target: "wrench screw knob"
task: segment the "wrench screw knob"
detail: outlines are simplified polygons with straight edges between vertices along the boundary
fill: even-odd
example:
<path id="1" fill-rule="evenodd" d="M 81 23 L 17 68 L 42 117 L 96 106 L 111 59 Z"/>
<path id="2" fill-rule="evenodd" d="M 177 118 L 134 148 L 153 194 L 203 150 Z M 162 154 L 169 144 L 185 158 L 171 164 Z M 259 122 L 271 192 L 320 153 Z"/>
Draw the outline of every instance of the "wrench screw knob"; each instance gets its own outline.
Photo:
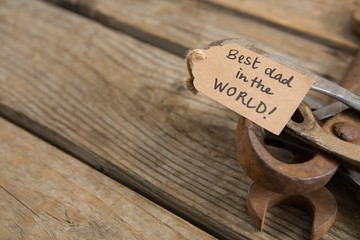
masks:
<path id="1" fill-rule="evenodd" d="M 333 125 L 333 133 L 339 138 L 345 141 L 350 142 L 356 142 L 360 140 L 360 133 L 358 129 L 354 126 L 344 122 L 340 122 Z"/>

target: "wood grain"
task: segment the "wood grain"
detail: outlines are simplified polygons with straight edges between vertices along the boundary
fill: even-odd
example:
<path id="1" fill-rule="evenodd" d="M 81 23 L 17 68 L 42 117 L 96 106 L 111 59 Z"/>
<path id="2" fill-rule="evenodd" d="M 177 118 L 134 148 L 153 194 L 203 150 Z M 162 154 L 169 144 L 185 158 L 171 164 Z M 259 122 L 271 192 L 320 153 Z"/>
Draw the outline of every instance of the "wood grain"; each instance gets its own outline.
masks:
<path id="1" fill-rule="evenodd" d="M 351 61 L 353 55 L 349 53 L 349 49 L 344 50 L 344 46 L 331 47 L 323 43 L 304 38 L 295 33 L 279 29 L 265 22 L 260 22 L 245 16 L 208 4 L 191 0 L 180 0 L 176 1 L 170 0 L 122 0 L 121 4 L 116 0 L 48 0 L 63 6 L 72 9 L 113 28 L 134 36 L 183 57 L 188 49 L 199 48 L 212 42 L 226 38 L 241 37 L 253 39 L 257 42 L 258 46 L 270 52 L 290 58 L 298 64 L 310 70 L 336 81 L 340 80 Z M 327 21 L 333 23 L 337 18 L 323 19 L 321 23 Z M 291 15 L 289 8 L 278 9 Z M 350 24 L 344 23 L 343 28 L 348 28 Z M 267 6 L 268 3 L 261 3 L 261 6 Z M 354 45 L 350 51 L 355 52 Z M 299 25 L 303 19 L 298 19 Z M 253 6 L 260 6 L 259 2 Z M 316 28 L 310 30 L 317 32 Z"/>
<path id="2" fill-rule="evenodd" d="M 104 27 L 97 23 L 41 2 L 20 0 L 12 1 L 1 1 L 0 16 L 0 72 L 0 114 L 26 128 L 117 180 L 149 197 L 167 208 L 217 236 L 229 239 L 267 239 L 284 238 L 307 239 L 310 233 L 310 218 L 293 208 L 276 208 L 268 214 L 264 232 L 258 232 L 252 225 L 246 211 L 245 198 L 250 181 L 237 164 L 235 150 L 235 130 L 237 115 L 203 96 L 193 96 L 184 91 L 181 82 L 187 75 L 184 60 L 167 52 Z M 324 239 L 359 239 L 359 215 L 360 207 L 350 192 L 335 185 L 333 192 L 339 200 L 339 218 Z"/>
<path id="3" fill-rule="evenodd" d="M 212 239 L 214 238 L 132 191 L 48 144 L 0 118 L 0 220 L 0 239 Z"/>
<path id="4" fill-rule="evenodd" d="M 202 1 L 212 3 L 219 7 L 225 7 L 232 11 L 236 11 L 242 15 L 252 17 L 255 19 L 271 23 L 278 27 L 283 27 L 283 31 L 289 31 L 296 32 L 305 37 L 313 38 L 318 41 L 335 47 L 353 49 L 358 49 L 359 43 L 359 38 L 352 33 L 349 24 L 353 13 L 360 5 L 360 0 L 344 0 L 340 1 L 326 0 L 319 1 L 307 0 L 303 0 L 300 5 L 298 0 L 293 0 L 284 1 L 280 0 L 269 0 L 265 1 L 259 0 L 204 0 Z"/>

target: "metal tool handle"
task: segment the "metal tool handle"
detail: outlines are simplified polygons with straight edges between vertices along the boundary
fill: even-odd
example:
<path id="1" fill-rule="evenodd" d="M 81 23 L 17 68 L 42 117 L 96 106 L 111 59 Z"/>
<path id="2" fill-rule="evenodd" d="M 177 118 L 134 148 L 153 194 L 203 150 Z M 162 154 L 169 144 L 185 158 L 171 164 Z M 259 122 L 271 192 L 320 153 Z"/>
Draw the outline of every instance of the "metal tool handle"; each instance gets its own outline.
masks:
<path id="1" fill-rule="evenodd" d="M 314 84 L 312 85 L 311 90 L 313 90 L 319 92 L 336 99 L 347 105 L 352 108 L 358 111 L 360 111 L 360 96 L 340 86 L 321 77 L 314 74 L 315 80 Z"/>

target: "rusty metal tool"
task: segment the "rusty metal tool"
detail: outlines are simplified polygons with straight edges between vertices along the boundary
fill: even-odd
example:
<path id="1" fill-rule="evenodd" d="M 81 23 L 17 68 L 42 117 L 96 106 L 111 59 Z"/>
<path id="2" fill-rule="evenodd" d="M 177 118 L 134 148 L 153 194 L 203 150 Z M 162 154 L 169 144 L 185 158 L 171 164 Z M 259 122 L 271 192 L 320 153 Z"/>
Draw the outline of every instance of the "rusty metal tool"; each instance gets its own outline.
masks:
<path id="1" fill-rule="evenodd" d="M 290 120 L 284 130 L 295 135 L 293 136 L 298 136 L 305 141 L 335 156 L 336 156 L 350 164 L 352 166 L 358 168 L 360 167 L 360 145 L 357 145 L 346 142 L 331 134 L 323 129 L 316 120 L 310 108 L 306 105 L 302 103 L 298 109 L 301 115 L 300 120 Z"/>
<path id="2" fill-rule="evenodd" d="M 327 121 L 323 126 L 324 130 L 342 140 L 350 143 L 348 144 L 360 146 L 360 114 L 359 114 L 351 109 L 345 111 Z M 354 187 L 357 192 L 357 197 L 356 195 L 357 200 L 360 200 L 360 172 L 354 170 L 345 166 L 338 170 L 338 173 L 341 175 Z"/>
<path id="3" fill-rule="evenodd" d="M 275 206 L 285 204 L 294 206 L 310 214 L 314 218 L 311 233 L 311 239 L 320 239 L 330 228 L 335 220 L 337 209 L 336 201 L 333 195 L 323 186 L 327 183 L 338 168 L 339 162 L 326 156 L 324 153 L 318 152 L 307 162 L 296 164 L 286 164 L 274 158 L 265 148 L 258 135 L 262 132 L 260 127 L 245 118 L 240 117 L 237 128 L 237 140 L 238 158 L 242 167 L 254 181 L 253 185 L 250 187 L 247 198 L 247 209 L 256 227 L 261 231 L 263 227 L 267 210 Z M 293 145 L 291 138 L 289 141 L 290 146 L 302 151 L 305 146 L 298 147 L 296 143 Z"/>
<path id="4" fill-rule="evenodd" d="M 299 194 L 295 195 L 289 194 L 279 194 L 268 190 L 255 183 L 250 187 L 247 199 L 247 206 L 249 214 L 257 228 L 261 231 L 263 227 L 267 210 L 275 206 L 285 204 L 294 206 L 308 213 L 313 216 L 313 221 L 311 235 L 311 239 L 314 240 L 320 239 L 331 227 L 335 220 L 337 209 L 337 205 L 336 200 L 332 194 L 324 187 L 310 193 Z"/>
<path id="5" fill-rule="evenodd" d="M 339 166 L 339 162 L 335 159 L 317 150 L 315 154 L 309 161 L 295 164 L 287 164 L 273 157 L 265 147 L 263 141 L 258 138 L 257 133 L 261 132 L 261 128 L 245 118 L 240 117 L 238 123 L 236 132 L 237 136 L 237 156 L 241 166 L 247 174 L 253 181 L 270 190 L 278 193 L 297 194 L 315 191 L 325 185 L 331 178 Z"/>
<path id="6" fill-rule="evenodd" d="M 333 118 L 328 121 L 323 125 L 323 129 L 331 134 L 332 134 L 345 141 L 360 145 L 360 133 L 356 129 L 359 124 L 360 120 L 360 116 L 356 112 L 349 109 L 343 112 L 339 115 Z M 283 147 L 292 151 L 301 152 L 307 155 L 311 155 L 311 147 L 298 139 L 294 137 L 283 132 L 278 136 L 271 133 L 265 130 L 264 133 L 264 143 L 272 146 Z M 339 176 L 346 181 L 347 187 L 353 191 L 355 190 L 356 194 L 356 199 L 360 201 L 360 172 L 354 170 L 345 166 L 340 166 L 336 173 L 337 176 Z M 314 109 L 322 108 L 320 104 L 312 104 Z M 336 109 L 332 111 L 328 111 L 328 114 L 332 115 L 333 113 L 339 111 Z M 316 102 L 316 99 L 312 100 Z"/>
<path id="7" fill-rule="evenodd" d="M 238 148 L 240 143 L 244 145 L 245 154 L 255 154 L 256 156 L 253 166 L 247 161 L 248 157 L 244 156 L 243 161 L 240 155 L 239 160 L 244 169 L 250 176 L 255 182 L 250 188 L 247 200 L 247 205 L 250 215 L 258 228 L 261 230 L 264 222 L 267 209 L 280 204 L 289 204 L 309 211 L 313 214 L 314 219 L 311 239 L 319 239 L 332 225 L 335 219 L 337 210 L 335 198 L 326 188 L 322 187 L 312 192 L 296 194 L 289 193 L 281 194 L 270 191 L 261 186 L 264 186 L 276 191 L 271 185 L 267 185 L 267 181 L 261 181 L 265 177 L 256 174 L 254 170 L 267 172 L 269 168 L 276 171 L 270 171 L 273 178 L 277 178 L 283 174 L 289 167 L 280 165 L 280 168 L 273 168 L 274 158 L 269 158 L 269 154 L 261 143 L 255 133 L 256 128 L 254 124 L 244 119 L 240 118 L 238 125 L 237 132 Z M 325 124 L 323 128 L 318 124 L 310 109 L 307 105 L 303 104 L 299 107 L 300 117 L 295 117 L 290 123 L 302 125 L 304 129 L 314 133 L 313 137 L 314 142 L 321 133 L 322 137 L 327 136 L 327 146 L 331 146 L 331 143 L 339 145 L 339 143 L 336 139 L 343 141 L 345 145 L 338 146 L 340 150 L 346 150 L 340 153 L 341 157 L 348 151 L 354 152 L 353 147 L 360 144 L 360 137 L 359 130 L 360 126 L 358 118 L 359 114 L 352 109 L 350 109 L 332 118 Z M 343 82 L 353 87 L 356 83 L 356 79 L 360 70 L 360 63 L 360 51 Z M 346 159 L 353 165 L 360 166 L 356 159 L 356 155 L 350 155 L 355 159 Z M 336 107 L 339 112 L 347 108 L 338 104 Z M 332 133 L 334 135 L 330 144 L 328 140 Z M 328 109 L 326 109 L 319 115 L 327 113 Z M 360 87 L 356 87 L 351 90 L 360 90 Z M 334 110 L 334 103 L 329 109 Z M 304 133 L 299 131 L 296 133 L 300 135 Z M 250 140 L 246 142 L 246 137 Z M 255 146 L 252 150 L 251 146 Z M 336 145 L 331 147 L 337 147 Z"/>

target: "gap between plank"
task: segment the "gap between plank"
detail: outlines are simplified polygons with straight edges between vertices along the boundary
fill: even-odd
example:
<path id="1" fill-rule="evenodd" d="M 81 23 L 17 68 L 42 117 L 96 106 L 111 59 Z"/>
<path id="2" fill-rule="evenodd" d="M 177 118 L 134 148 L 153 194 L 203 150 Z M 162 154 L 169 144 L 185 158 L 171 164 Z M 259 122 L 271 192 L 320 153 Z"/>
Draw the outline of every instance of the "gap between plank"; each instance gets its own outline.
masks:
<path id="1" fill-rule="evenodd" d="M 278 29 L 296 36 L 298 36 L 311 41 L 327 46 L 331 48 L 340 50 L 351 54 L 355 54 L 359 48 L 354 48 L 350 46 L 346 46 L 342 45 L 324 37 L 314 35 L 314 34 L 304 32 L 300 30 L 289 27 L 266 18 L 242 11 L 238 9 L 233 9 L 230 7 L 214 2 L 203 0 L 197 0 L 200 2 L 208 4 L 216 8 L 227 11 L 230 14 L 237 16 L 242 16 L 246 18 L 257 22 L 269 27 Z"/>
<path id="2" fill-rule="evenodd" d="M 39 0 L 45 3 L 62 8 L 69 11 L 80 15 L 98 23 L 106 27 L 114 30 L 119 31 L 151 45 L 164 50 L 180 57 L 185 58 L 186 54 L 189 49 L 188 47 L 182 45 L 155 35 L 128 24 L 120 21 L 115 18 L 111 17 L 91 8 L 84 4 L 78 3 L 62 2 L 64 1 L 59 2 L 55 0 Z"/>
<path id="3" fill-rule="evenodd" d="M 80 2 L 71 3 L 67 1 L 49 0 L 39 0 L 59 7 L 60 7 L 83 16 L 99 23 L 106 27 L 126 34 L 146 43 L 167 51 L 180 57 L 184 58 L 189 48 L 180 44 L 174 42 L 168 39 L 162 38 L 133 26 L 120 21 L 113 17 L 104 14 L 95 9 L 93 9 L 87 5 Z M 313 35 L 273 22 L 261 17 L 234 9 L 212 2 L 208 2 L 204 0 L 198 0 L 202 3 L 205 3 L 235 16 L 240 16 L 269 27 L 279 29 L 292 35 L 298 36 L 311 41 L 339 50 L 352 54 L 356 53 L 357 49 L 346 46 L 340 45 L 328 39 Z"/>

